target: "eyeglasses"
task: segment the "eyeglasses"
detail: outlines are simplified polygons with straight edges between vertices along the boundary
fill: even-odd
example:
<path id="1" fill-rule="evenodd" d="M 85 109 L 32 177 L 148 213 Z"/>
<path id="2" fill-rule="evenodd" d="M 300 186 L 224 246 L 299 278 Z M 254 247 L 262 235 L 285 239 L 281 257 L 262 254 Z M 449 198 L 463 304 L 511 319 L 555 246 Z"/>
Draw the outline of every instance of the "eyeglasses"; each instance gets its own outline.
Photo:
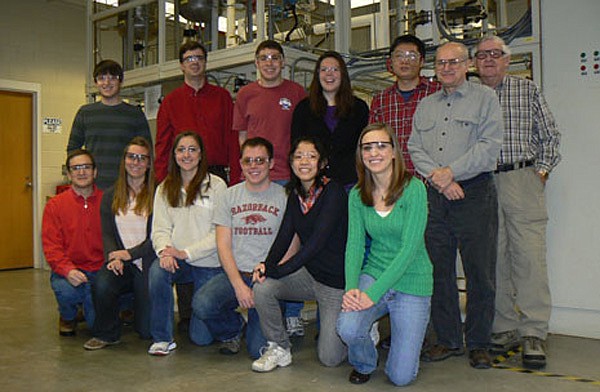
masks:
<path id="1" fill-rule="evenodd" d="M 258 166 L 262 166 L 271 160 L 267 157 L 245 157 L 240 160 L 243 166 L 250 166 L 254 163 Z"/>
<path id="2" fill-rule="evenodd" d="M 97 80 L 95 81 L 115 81 L 120 80 L 120 76 L 116 75 L 106 74 L 102 74 L 104 75 L 97 75 L 95 79 Z"/>
<path id="3" fill-rule="evenodd" d="M 502 57 L 506 54 L 503 50 L 499 49 L 493 49 L 489 50 L 480 50 L 475 53 L 475 57 L 480 60 L 485 60 L 488 56 L 492 58 L 497 59 Z"/>
<path id="4" fill-rule="evenodd" d="M 459 65 L 467 60 L 468 59 L 453 58 L 455 59 L 444 59 L 436 60 L 434 65 L 438 68 L 443 68 L 447 65 L 451 68 L 455 68 L 459 66 Z"/>
<path id="5" fill-rule="evenodd" d="M 197 62 L 201 62 L 205 60 L 206 58 L 206 56 L 202 55 L 191 55 L 184 58 L 183 57 L 183 62 L 188 63 Z"/>
<path id="6" fill-rule="evenodd" d="M 125 155 L 126 159 L 127 159 L 131 161 L 138 161 L 142 163 L 146 163 L 149 159 L 149 156 L 144 154 L 134 153 L 128 153 Z"/>
<path id="7" fill-rule="evenodd" d="M 69 166 L 69 171 L 72 172 L 81 171 L 79 170 L 87 171 L 91 170 L 95 167 L 94 166 L 93 164 L 80 164 L 76 165 L 73 165 Z"/>
<path id="8" fill-rule="evenodd" d="M 416 52 L 412 51 L 394 51 L 391 56 L 393 59 L 401 61 L 416 62 L 421 58 L 420 54 Z"/>
<path id="9" fill-rule="evenodd" d="M 383 151 L 389 147 L 393 147 L 393 143 L 390 141 L 374 141 L 376 142 L 361 143 L 360 146 L 362 152 L 365 153 L 369 153 L 375 150 L 376 148 L 379 152 Z"/>
<path id="10" fill-rule="evenodd" d="M 195 146 L 190 146 L 186 147 L 184 146 L 180 146 L 175 149 L 176 154 L 180 154 L 181 155 L 185 154 L 185 152 L 188 152 L 190 154 L 195 154 L 200 152 L 200 148 Z"/>
<path id="11" fill-rule="evenodd" d="M 315 153 L 307 152 L 305 153 L 297 153 L 292 156 L 292 160 L 295 161 L 300 161 L 305 158 L 309 161 L 312 162 L 316 161 L 319 159 L 319 155 Z"/>
<path id="12" fill-rule="evenodd" d="M 340 67 L 332 66 L 323 66 L 319 68 L 321 73 L 333 72 L 335 73 L 340 71 L 339 68 Z"/>
<path id="13" fill-rule="evenodd" d="M 265 55 L 260 55 L 255 58 L 260 62 L 275 61 L 281 61 L 283 57 L 281 54 L 267 54 Z"/>

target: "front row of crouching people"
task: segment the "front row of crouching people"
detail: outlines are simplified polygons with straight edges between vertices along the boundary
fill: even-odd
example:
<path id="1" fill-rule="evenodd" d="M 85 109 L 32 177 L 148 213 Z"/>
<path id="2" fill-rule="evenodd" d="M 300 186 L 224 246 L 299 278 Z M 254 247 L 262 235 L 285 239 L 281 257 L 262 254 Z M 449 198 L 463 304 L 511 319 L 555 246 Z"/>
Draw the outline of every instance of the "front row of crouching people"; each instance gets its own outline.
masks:
<path id="1" fill-rule="evenodd" d="M 43 215 L 43 243 L 46 257 L 53 270 L 51 280 L 60 310 L 60 335 L 75 335 L 78 309 L 82 309 L 93 336 L 83 347 L 93 350 L 120 343 L 119 309 L 124 293 L 134 292 L 135 328 L 141 338 L 153 340 L 147 353 L 164 357 L 177 347 L 173 331 L 174 306 L 173 283 L 194 283 L 193 312 L 189 328 L 190 341 L 200 346 L 218 342 L 221 354 L 238 354 L 243 330 L 254 372 L 267 372 L 292 363 L 291 345 L 281 310 L 281 302 L 315 300 L 318 305 L 318 358 L 324 366 L 336 366 L 348 359 L 354 369 L 349 378 L 354 384 L 368 381 L 378 362 L 376 346 L 369 333 L 372 323 L 386 314 L 390 314 L 392 341 L 385 370 L 393 384 L 407 385 L 417 378 L 419 355 L 429 317 L 433 270 L 423 243 L 427 214 L 425 186 L 406 172 L 397 140 L 388 126 L 374 123 L 363 130 L 356 151 L 358 182 L 348 196 L 343 186 L 323 175 L 328 155 L 320 140 L 304 135 L 293 143 L 288 157 L 292 175 L 286 189 L 270 180 L 269 174 L 274 164 L 272 143 L 259 137 L 246 140 L 241 148 L 240 164 L 246 181 L 228 188 L 222 179 L 209 173 L 202 139 L 193 131 L 176 136 L 171 153 L 167 178 L 154 190 L 151 146 L 144 138 L 134 138 L 123 151 L 119 177 L 114 186 L 103 194 L 94 185 L 96 169 L 92 155 L 82 149 L 71 153 L 66 161 L 72 188 L 50 200 Z M 368 237 L 371 245 L 365 258 L 365 244 Z M 238 308 L 248 310 L 244 318 Z"/>

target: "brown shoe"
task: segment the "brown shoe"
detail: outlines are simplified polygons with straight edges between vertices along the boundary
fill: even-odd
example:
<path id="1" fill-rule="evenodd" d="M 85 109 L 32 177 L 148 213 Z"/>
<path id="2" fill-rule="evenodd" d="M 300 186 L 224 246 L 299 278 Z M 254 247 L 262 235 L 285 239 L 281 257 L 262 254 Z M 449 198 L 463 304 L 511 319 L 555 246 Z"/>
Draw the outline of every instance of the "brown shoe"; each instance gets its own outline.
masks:
<path id="1" fill-rule="evenodd" d="M 61 317 L 59 317 L 59 332 L 60 336 L 73 336 L 76 334 L 75 329 L 76 325 L 76 321 L 74 320 L 68 321 L 70 320 L 65 320 Z"/>
<path id="2" fill-rule="evenodd" d="M 460 356 L 464 355 L 464 350 L 462 347 L 456 348 L 450 348 L 443 345 L 438 345 L 436 344 L 423 351 L 422 351 L 420 359 L 425 362 L 435 362 L 444 360 L 453 356 Z"/>
<path id="3" fill-rule="evenodd" d="M 119 344 L 120 342 L 119 340 L 112 342 L 105 341 L 101 339 L 95 337 L 90 339 L 82 346 L 87 350 L 91 350 L 90 351 L 102 349 L 108 346 Z"/>
<path id="4" fill-rule="evenodd" d="M 486 349 L 474 349 L 469 351 L 469 362 L 471 366 L 476 369 L 489 369 L 491 366 L 491 359 Z"/>

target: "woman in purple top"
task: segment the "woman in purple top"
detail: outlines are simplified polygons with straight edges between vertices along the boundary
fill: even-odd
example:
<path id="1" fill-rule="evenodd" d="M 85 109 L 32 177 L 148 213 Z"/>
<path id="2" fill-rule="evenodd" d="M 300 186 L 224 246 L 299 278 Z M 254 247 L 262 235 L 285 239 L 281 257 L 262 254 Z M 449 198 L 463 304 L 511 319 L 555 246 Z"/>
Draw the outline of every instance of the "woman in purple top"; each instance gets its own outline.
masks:
<path id="1" fill-rule="evenodd" d="M 361 130 L 368 124 L 369 110 L 367 104 L 361 99 L 354 96 L 352 92 L 350 80 L 346 64 L 340 54 L 334 51 L 329 51 L 321 55 L 316 64 L 312 81 L 309 90 L 309 96 L 300 102 L 296 107 L 293 115 L 291 129 L 291 140 L 292 144 L 299 136 L 312 136 L 319 139 L 329 151 L 329 159 L 324 171 L 325 175 L 335 180 L 349 189 L 357 181 L 354 156 L 355 150 Z"/>

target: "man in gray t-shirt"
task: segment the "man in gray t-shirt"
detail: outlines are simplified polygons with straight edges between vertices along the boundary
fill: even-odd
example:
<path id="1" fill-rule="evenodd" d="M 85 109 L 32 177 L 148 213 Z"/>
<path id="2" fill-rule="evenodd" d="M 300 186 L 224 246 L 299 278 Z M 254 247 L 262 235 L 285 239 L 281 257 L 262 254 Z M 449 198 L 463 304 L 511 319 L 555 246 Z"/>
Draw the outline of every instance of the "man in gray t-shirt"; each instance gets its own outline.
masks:
<path id="1" fill-rule="evenodd" d="M 254 304 L 252 288 L 252 273 L 254 266 L 265 259 L 270 247 L 276 236 L 285 211 L 286 197 L 283 187 L 270 181 L 269 174 L 274 165 L 272 144 L 264 138 L 257 137 L 245 141 L 241 148 L 242 157 L 240 161 L 245 181 L 228 189 L 223 199 L 219 201 L 215 212 L 216 238 L 219 257 L 225 273 L 214 277 L 195 294 L 193 302 L 193 316 L 203 321 L 204 326 L 190 330 L 190 337 L 195 344 L 208 345 L 214 340 L 221 341 L 220 354 L 235 354 L 239 352 L 241 335 L 244 321 L 241 315 L 235 310 L 239 307 L 248 309 L 248 325 L 246 331 L 247 348 L 250 356 L 255 359 L 260 357 L 260 349 L 267 344 L 262 334 Z M 299 245 L 295 242 L 288 253 Z"/>

